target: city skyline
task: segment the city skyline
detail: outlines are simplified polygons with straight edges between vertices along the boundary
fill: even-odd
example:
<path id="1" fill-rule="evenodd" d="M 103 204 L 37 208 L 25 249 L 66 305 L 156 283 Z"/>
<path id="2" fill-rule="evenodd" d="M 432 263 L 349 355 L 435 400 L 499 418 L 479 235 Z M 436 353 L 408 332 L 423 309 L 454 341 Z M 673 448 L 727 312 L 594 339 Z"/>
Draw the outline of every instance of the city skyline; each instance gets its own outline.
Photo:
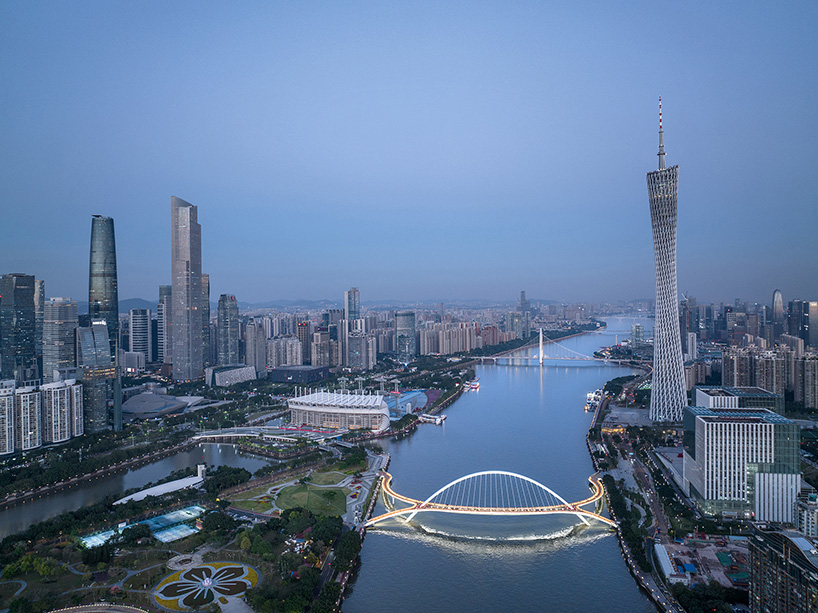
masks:
<path id="1" fill-rule="evenodd" d="M 369 300 L 507 299 L 525 288 L 534 297 L 568 301 L 615 300 L 652 296 L 650 224 L 641 173 L 652 165 L 655 97 L 664 95 L 666 122 L 675 135 L 669 153 L 684 169 L 678 260 L 679 291 L 717 301 L 738 298 L 767 303 L 777 287 L 787 300 L 813 297 L 818 264 L 813 256 L 815 178 L 796 144 L 818 127 L 812 108 L 818 92 L 815 70 L 817 6 L 807 3 L 742 9 L 704 5 L 664 8 L 661 44 L 657 47 L 655 7 L 647 3 L 579 9 L 530 5 L 354 6 L 311 9 L 254 4 L 246 15 L 211 4 L 196 11 L 156 5 L 59 6 L 31 3 L 2 7 L 0 73 L 11 86 L 3 102 L 7 123 L 0 156 L 7 171 L 0 182 L 7 223 L 16 229 L 0 247 L 5 272 L 22 272 L 46 281 L 46 296 L 80 298 L 86 293 L 87 217 L 97 213 L 116 219 L 119 296 L 152 299 L 159 284 L 169 284 L 166 199 L 174 193 L 198 205 L 202 227 L 202 266 L 210 273 L 212 297 L 226 292 L 248 302 L 333 299 L 357 285 Z M 303 249 L 304 233 L 293 228 L 310 228 L 310 250 Z"/>

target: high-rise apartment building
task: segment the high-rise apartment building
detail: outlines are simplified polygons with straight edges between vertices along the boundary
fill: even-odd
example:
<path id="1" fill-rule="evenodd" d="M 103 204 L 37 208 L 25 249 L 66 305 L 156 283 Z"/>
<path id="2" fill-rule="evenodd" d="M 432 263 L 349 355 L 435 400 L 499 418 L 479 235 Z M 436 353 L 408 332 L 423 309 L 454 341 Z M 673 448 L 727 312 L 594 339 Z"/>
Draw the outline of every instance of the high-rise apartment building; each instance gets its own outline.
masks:
<path id="1" fill-rule="evenodd" d="M 175 196 L 171 200 L 172 289 L 171 296 L 171 360 L 173 367 L 173 378 L 178 381 L 194 380 L 203 377 L 203 344 L 202 337 L 203 325 L 202 316 L 201 227 L 197 220 L 197 207 Z"/>
<path id="2" fill-rule="evenodd" d="M 83 434 L 84 430 L 83 419 L 83 385 L 74 380 L 67 380 L 46 384 L 41 386 L 43 422 L 43 441 L 47 444 L 65 442 L 71 438 Z"/>
<path id="3" fill-rule="evenodd" d="M 239 312 L 236 298 L 232 295 L 223 294 L 219 297 L 217 319 L 218 365 L 222 366 L 238 364 L 240 360 L 239 355 Z"/>
<path id="4" fill-rule="evenodd" d="M 348 321 L 360 319 L 361 315 L 360 300 L 360 295 L 358 287 L 353 287 L 344 292 L 344 309 L 345 313 L 344 318 Z"/>
<path id="5" fill-rule="evenodd" d="M 753 529 L 753 536 L 749 539 L 750 569 L 749 603 L 751 611 L 761 613 L 818 613 L 818 542 L 798 532 L 767 525 L 756 525 Z"/>
<path id="6" fill-rule="evenodd" d="M 55 370 L 73 367 L 75 363 L 75 352 L 76 330 L 78 323 L 77 303 L 67 298 L 51 298 L 44 304 L 43 327 L 43 381 L 47 383 L 55 380 L 54 375 Z"/>
<path id="7" fill-rule="evenodd" d="M 131 309 L 129 312 L 129 351 L 133 353 L 139 353 L 143 355 L 146 363 L 151 361 L 151 348 L 153 344 L 153 340 L 152 317 L 150 309 Z"/>
<path id="8" fill-rule="evenodd" d="M 89 317 L 91 321 L 102 320 L 106 322 L 109 339 L 111 358 L 115 358 L 118 347 L 119 323 L 117 270 L 114 222 L 112 218 L 99 215 L 92 215 L 89 269 Z"/>
<path id="9" fill-rule="evenodd" d="M 14 379 L 20 383 L 38 378 L 35 342 L 35 280 L 33 276 L 20 273 L 4 274 L 0 280 L 0 354 L 2 358 L 2 373 L 4 378 Z"/>
<path id="10" fill-rule="evenodd" d="M 654 355 L 651 394 L 650 417 L 655 421 L 680 421 L 687 402 L 686 388 L 680 332 L 677 288 L 676 247 L 678 165 L 666 169 L 660 97 L 659 116 L 659 170 L 647 173 L 647 178 L 654 248 L 656 280 L 656 298 L 654 336 Z"/>
<path id="11" fill-rule="evenodd" d="M 395 313 L 396 331 L 396 349 L 398 360 L 405 364 L 411 362 L 417 353 L 415 329 L 415 313 L 412 311 L 399 311 Z"/>
<path id="12" fill-rule="evenodd" d="M 15 449 L 21 451 L 28 451 L 42 446 L 42 415 L 41 392 L 34 387 L 23 387 L 15 389 L 15 412 L 14 417 Z"/>
<path id="13" fill-rule="evenodd" d="M 14 387 L 0 387 L 0 456 L 13 453 L 15 449 L 14 422 L 14 414 L 15 398 Z"/>

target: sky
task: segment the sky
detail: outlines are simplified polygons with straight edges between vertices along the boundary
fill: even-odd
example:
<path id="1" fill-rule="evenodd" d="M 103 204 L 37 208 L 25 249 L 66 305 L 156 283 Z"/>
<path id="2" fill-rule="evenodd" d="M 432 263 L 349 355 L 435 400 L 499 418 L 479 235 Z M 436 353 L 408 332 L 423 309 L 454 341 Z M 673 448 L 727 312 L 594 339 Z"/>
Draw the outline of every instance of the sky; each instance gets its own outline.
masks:
<path id="1" fill-rule="evenodd" d="M 2 0 L 0 9 L 0 272 L 27 272 L 45 280 L 47 295 L 86 299 L 91 214 L 102 214 L 115 219 L 120 298 L 157 299 L 158 285 L 170 283 L 170 196 L 196 204 L 202 229 L 203 271 L 211 275 L 211 299 L 228 292 L 247 302 L 301 299 L 340 299 L 349 286 L 360 286 L 362 300 L 515 299 L 523 288 L 530 298 L 569 301 L 613 301 L 654 296 L 653 243 L 644 173 L 657 169 L 658 96 L 662 95 L 667 163 L 679 165 L 678 290 L 701 301 L 770 301 L 776 287 L 789 299 L 818 299 L 818 177 L 813 160 L 818 121 L 818 2 L 652 2 L 151 2 Z"/>

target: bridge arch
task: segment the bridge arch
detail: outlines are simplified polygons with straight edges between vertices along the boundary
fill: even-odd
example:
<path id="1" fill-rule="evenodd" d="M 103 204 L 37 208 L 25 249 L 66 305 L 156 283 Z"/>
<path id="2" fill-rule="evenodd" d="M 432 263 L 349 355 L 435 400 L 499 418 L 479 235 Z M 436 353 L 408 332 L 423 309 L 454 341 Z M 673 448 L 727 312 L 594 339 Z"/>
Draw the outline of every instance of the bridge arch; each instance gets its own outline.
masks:
<path id="1" fill-rule="evenodd" d="M 486 471 L 480 471 L 463 476 L 453 481 L 439 489 L 420 504 L 406 517 L 405 521 L 409 522 L 421 509 L 435 498 L 447 490 L 465 481 L 483 476 L 508 476 L 531 484 L 546 492 L 558 500 L 567 507 L 573 506 L 551 489 L 535 480 L 520 474 L 507 471 L 491 470 Z M 583 521 L 586 525 L 590 525 L 581 512 L 576 512 L 576 516 Z"/>

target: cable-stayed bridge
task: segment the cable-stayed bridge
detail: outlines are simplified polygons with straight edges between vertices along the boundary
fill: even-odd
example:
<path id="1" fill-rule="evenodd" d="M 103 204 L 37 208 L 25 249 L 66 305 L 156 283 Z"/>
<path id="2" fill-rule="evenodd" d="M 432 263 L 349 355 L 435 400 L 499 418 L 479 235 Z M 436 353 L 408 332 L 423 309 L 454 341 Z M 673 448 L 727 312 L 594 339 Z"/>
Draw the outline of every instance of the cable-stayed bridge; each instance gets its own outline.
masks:
<path id="1" fill-rule="evenodd" d="M 395 508 L 366 522 L 365 526 L 369 527 L 392 517 L 403 516 L 408 523 L 420 512 L 437 512 L 474 515 L 495 515 L 499 516 L 567 514 L 576 516 L 588 526 L 590 518 L 614 526 L 617 522 L 581 507 L 598 502 L 604 494 L 604 489 L 597 475 L 589 477 L 592 494 L 585 499 L 575 502 L 568 502 L 548 487 L 532 479 L 512 472 L 491 470 L 473 473 L 456 479 L 438 490 L 423 501 L 402 495 L 391 488 L 392 475 L 382 470 L 382 493 L 387 505 L 393 507 L 396 500 L 410 505 L 400 509 Z"/>

